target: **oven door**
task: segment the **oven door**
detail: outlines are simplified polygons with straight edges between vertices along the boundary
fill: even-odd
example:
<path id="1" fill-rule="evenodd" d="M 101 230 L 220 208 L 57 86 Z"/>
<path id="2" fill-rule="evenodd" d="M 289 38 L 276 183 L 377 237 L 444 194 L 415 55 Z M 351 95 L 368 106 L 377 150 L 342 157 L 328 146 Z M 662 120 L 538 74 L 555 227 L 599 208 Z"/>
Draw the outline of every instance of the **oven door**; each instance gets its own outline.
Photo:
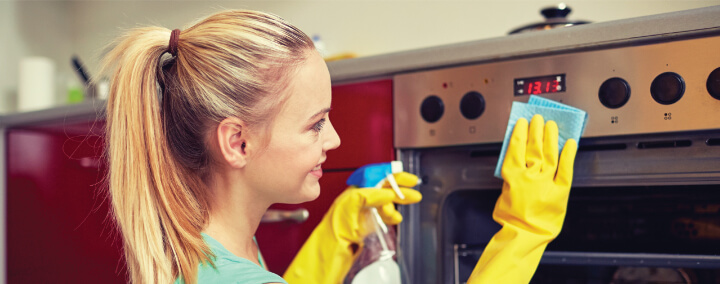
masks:
<path id="1" fill-rule="evenodd" d="M 715 146 L 720 136 L 718 132 L 689 133 L 582 139 L 576 162 L 574 181 L 563 231 L 548 247 L 531 283 L 720 283 L 720 147 Z M 406 273 L 405 283 L 465 283 L 488 242 L 501 227 L 492 220 L 492 212 L 502 184 L 493 174 L 500 148 L 498 144 L 400 151 L 408 168 L 422 177 L 423 183 L 419 188 L 425 199 L 418 205 L 401 208 L 407 217 L 400 228 L 400 262 Z"/>

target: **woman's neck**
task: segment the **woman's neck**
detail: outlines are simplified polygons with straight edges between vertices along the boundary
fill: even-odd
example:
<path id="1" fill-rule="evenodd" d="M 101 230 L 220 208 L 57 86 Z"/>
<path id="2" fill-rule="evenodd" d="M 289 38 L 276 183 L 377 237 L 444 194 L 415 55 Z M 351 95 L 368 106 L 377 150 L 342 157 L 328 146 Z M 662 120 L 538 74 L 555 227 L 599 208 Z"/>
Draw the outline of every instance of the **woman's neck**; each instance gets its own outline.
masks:
<path id="1" fill-rule="evenodd" d="M 208 226 L 205 228 L 204 232 L 214 238 L 233 254 L 259 264 L 258 255 L 258 250 L 253 238 L 264 213 L 271 204 L 262 201 L 249 190 L 237 176 L 229 174 L 227 175 L 219 175 L 214 178 L 211 187 L 211 207 Z"/>

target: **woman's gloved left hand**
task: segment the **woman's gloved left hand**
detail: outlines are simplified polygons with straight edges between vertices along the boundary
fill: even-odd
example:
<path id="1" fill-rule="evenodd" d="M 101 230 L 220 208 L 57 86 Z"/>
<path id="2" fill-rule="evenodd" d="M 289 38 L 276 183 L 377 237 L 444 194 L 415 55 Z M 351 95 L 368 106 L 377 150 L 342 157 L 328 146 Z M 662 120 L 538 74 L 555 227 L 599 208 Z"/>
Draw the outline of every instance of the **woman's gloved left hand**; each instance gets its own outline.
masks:
<path id="1" fill-rule="evenodd" d="M 408 188 L 417 185 L 418 177 L 404 171 L 393 175 L 406 199 L 399 199 L 387 183 L 382 189 L 371 189 L 350 187 L 338 196 L 326 214 L 300 250 L 282 277 L 290 284 L 305 283 L 342 283 L 354 260 L 353 245 L 359 245 L 365 236 L 362 209 L 376 207 L 380 216 L 387 225 L 397 225 L 402 221 L 402 217 L 393 204 L 412 204 L 420 201 L 423 197 L 418 191 Z"/>
<path id="2" fill-rule="evenodd" d="M 513 131 L 502 168 L 502 175 L 504 182 L 501 195 L 498 199 L 492 216 L 502 227 L 493 237 L 483 252 L 467 283 L 477 284 L 488 283 L 529 283 L 547 246 L 561 231 L 565 216 L 572 182 L 574 161 L 577 150 L 576 140 L 568 139 L 561 153 L 558 157 L 558 125 L 552 121 L 545 122 L 541 115 L 535 115 L 528 126 L 526 119 L 519 119 Z"/>

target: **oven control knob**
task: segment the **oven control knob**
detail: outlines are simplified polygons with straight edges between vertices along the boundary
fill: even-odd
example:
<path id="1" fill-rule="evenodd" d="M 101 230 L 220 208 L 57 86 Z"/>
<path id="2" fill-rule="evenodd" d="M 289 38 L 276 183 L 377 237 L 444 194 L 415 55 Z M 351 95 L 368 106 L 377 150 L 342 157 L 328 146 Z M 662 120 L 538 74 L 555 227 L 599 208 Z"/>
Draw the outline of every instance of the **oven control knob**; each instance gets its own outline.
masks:
<path id="1" fill-rule="evenodd" d="M 682 98 L 685 90 L 685 84 L 683 78 L 678 74 L 671 72 L 667 72 L 659 75 L 655 78 L 651 84 L 651 94 L 654 100 L 661 104 L 668 105 L 675 103 Z"/>
<path id="2" fill-rule="evenodd" d="M 598 93 L 600 102 L 605 106 L 609 108 L 614 109 L 624 106 L 628 101 L 630 97 L 631 92 L 630 85 L 622 78 L 615 77 L 607 80 L 601 85 Z"/>
<path id="3" fill-rule="evenodd" d="M 464 95 L 460 102 L 460 110 L 463 116 L 468 119 L 475 119 L 482 115 L 485 109 L 485 101 L 483 95 L 475 91 L 471 91 Z"/>
<path id="4" fill-rule="evenodd" d="M 429 123 L 433 123 L 439 120 L 442 116 L 444 112 L 444 104 L 442 100 L 438 97 L 434 95 L 431 95 L 422 102 L 420 112 L 423 119 Z"/>
<path id="5" fill-rule="evenodd" d="M 716 99 L 720 100 L 720 67 L 711 72 L 707 80 L 706 86 L 708 91 L 710 95 Z"/>

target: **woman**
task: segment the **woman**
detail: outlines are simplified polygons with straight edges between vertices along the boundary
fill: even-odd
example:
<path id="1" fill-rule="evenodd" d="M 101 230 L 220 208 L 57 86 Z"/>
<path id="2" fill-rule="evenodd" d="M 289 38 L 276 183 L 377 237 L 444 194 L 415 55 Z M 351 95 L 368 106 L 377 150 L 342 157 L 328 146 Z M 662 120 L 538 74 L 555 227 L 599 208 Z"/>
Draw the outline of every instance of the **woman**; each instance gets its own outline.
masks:
<path id="1" fill-rule="evenodd" d="M 338 148 L 340 140 L 328 118 L 331 104 L 330 77 L 325 63 L 316 51 L 310 38 L 298 29 L 276 16 L 254 11 L 224 11 L 201 20 L 183 31 L 152 27 L 132 30 L 119 40 L 116 46 L 105 58 L 106 69 L 112 72 L 111 90 L 107 107 L 107 131 L 110 192 L 114 215 L 123 237 L 126 261 L 131 281 L 135 283 L 228 283 L 287 283 L 283 279 L 265 269 L 253 236 L 265 211 L 273 203 L 300 203 L 315 199 L 320 194 L 319 181 L 327 151 Z M 352 262 L 351 243 L 360 243 L 362 235 L 358 225 L 358 211 L 367 206 L 380 207 L 383 219 L 390 223 L 400 223 L 401 217 L 393 207 L 392 202 L 418 203 L 422 196 L 416 191 L 404 188 L 405 200 L 397 200 L 392 191 L 347 190 L 339 197 L 285 274 L 290 283 L 339 283 Z M 325 262 L 320 266 L 303 261 L 317 255 L 322 256 Z"/>

